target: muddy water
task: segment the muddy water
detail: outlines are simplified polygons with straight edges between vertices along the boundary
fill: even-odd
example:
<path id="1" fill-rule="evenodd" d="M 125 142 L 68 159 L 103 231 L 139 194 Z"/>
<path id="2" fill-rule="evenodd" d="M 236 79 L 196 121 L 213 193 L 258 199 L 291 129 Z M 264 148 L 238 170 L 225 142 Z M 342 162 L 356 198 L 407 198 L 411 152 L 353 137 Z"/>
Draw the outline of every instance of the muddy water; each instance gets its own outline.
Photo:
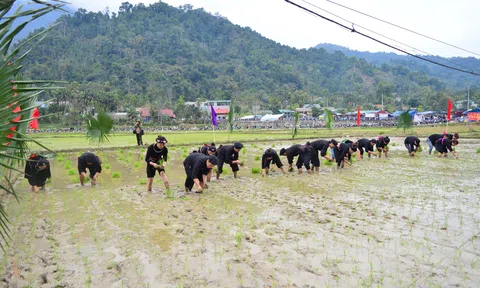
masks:
<path id="1" fill-rule="evenodd" d="M 131 149 L 103 154 L 104 168 L 97 187 L 79 187 L 76 172 L 76 154 L 68 154 L 52 162 L 53 178 L 46 192 L 35 194 L 27 191 L 26 180 L 17 184 L 20 205 L 10 198 L 7 204 L 11 222 L 12 245 L 2 254 L 0 286 L 39 287 L 287 287 L 328 286 L 346 287 L 371 286 L 402 287 L 448 286 L 476 287 L 480 281 L 480 244 L 479 153 L 480 141 L 464 139 L 458 149 L 461 159 L 441 159 L 421 153 L 419 158 L 409 159 L 402 140 L 394 138 L 390 158 L 357 160 L 353 165 L 342 170 L 322 164 L 319 174 L 299 176 L 292 172 L 283 178 L 278 170 L 266 178 L 251 173 L 251 168 L 259 166 L 261 160 L 255 160 L 270 143 L 249 144 L 240 156 L 245 162 L 238 179 L 233 179 L 229 170 L 221 181 L 213 181 L 205 194 L 181 194 L 184 178 L 182 164 L 184 154 L 190 152 L 194 147 L 172 149 L 167 173 L 176 196 L 172 200 L 164 196 L 163 183 L 155 179 L 153 193 L 146 193 L 144 150 Z M 293 143 L 275 143 L 277 150 Z M 112 178 L 116 171 L 120 173 L 120 178 Z M 67 175 L 72 168 L 76 175 Z"/>

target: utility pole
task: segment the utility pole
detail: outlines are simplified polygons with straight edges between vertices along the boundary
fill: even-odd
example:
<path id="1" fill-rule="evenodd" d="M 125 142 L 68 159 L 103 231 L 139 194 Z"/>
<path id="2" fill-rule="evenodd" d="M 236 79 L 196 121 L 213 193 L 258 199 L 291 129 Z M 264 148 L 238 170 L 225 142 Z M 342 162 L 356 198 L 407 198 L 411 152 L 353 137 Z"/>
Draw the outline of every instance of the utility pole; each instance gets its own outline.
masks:
<path id="1" fill-rule="evenodd" d="M 382 104 L 381 108 L 382 106 L 382 111 L 384 111 L 384 107 L 383 96 L 383 92 L 382 95 L 382 99 L 381 102 L 382 100 L 381 106 Z"/>

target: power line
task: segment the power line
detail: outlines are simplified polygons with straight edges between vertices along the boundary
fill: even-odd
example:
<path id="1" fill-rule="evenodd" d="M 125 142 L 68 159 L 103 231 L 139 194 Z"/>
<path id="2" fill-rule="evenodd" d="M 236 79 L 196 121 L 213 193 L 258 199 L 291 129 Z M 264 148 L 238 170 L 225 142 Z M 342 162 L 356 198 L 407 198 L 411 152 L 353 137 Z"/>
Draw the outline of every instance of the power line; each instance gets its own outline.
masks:
<path id="1" fill-rule="evenodd" d="M 384 35 L 369 29 L 363 26 L 356 24 L 355 23 L 335 14 L 328 11 L 320 7 L 305 0 L 300 0 L 318 9 L 336 17 L 342 20 L 350 23 L 353 25 L 352 27 L 356 26 L 375 34 L 390 40 L 404 46 L 432 57 L 439 59 L 439 60 L 447 62 L 466 69 L 470 69 L 470 68 L 460 64 L 454 62 L 447 59 L 436 56 L 431 53 L 426 52 L 404 43 Z"/>
<path id="2" fill-rule="evenodd" d="M 480 54 L 477 53 L 457 46 L 434 38 L 412 30 L 390 22 L 368 14 L 346 6 L 332 1 L 330 0 L 326 0 L 326 1 L 344 8 L 355 12 L 371 18 L 385 23 L 398 28 L 415 34 L 429 39 L 443 44 L 475 55 L 480 56 Z"/>
<path id="3" fill-rule="evenodd" d="M 427 58 L 416 55 L 394 46 L 377 39 L 361 32 L 357 31 L 354 27 L 350 28 L 336 21 L 321 15 L 311 10 L 289 0 L 284 0 L 288 3 L 306 11 L 316 16 L 340 26 L 343 28 L 348 30 L 353 33 L 356 33 L 367 38 L 386 46 L 411 56 L 431 63 L 450 69 L 465 73 L 471 74 L 476 76 L 480 76 L 480 74 L 470 71 L 465 70 L 450 66 L 431 60 Z"/>

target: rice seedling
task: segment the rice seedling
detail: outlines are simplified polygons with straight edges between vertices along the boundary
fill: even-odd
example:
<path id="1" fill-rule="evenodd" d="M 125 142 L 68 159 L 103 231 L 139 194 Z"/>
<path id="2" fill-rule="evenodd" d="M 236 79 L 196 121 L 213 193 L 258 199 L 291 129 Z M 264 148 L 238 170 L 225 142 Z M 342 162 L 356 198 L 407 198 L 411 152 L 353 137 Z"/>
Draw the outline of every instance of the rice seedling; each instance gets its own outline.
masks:
<path id="1" fill-rule="evenodd" d="M 120 178 L 120 172 L 112 172 L 112 178 Z"/>
<path id="2" fill-rule="evenodd" d="M 139 168 L 141 165 L 142 164 L 138 161 L 137 160 L 134 164 L 135 169 L 136 168 Z"/>
<path id="3" fill-rule="evenodd" d="M 141 185 L 145 185 L 147 182 L 147 180 L 143 178 L 139 180 L 139 184 Z"/>
<path id="4" fill-rule="evenodd" d="M 258 161 L 262 158 L 259 156 L 255 156 L 254 160 L 257 161 Z"/>
<path id="5" fill-rule="evenodd" d="M 175 193 L 174 191 L 170 189 L 166 189 L 165 192 L 167 198 L 174 198 L 175 194 Z"/>
<path id="6" fill-rule="evenodd" d="M 237 248 L 240 248 L 241 244 L 242 244 L 243 236 L 241 232 L 239 231 L 237 231 L 235 235 L 235 239 L 237 246 Z"/>
<path id="7" fill-rule="evenodd" d="M 64 160 L 64 158 L 62 157 L 57 157 L 56 161 L 57 160 L 59 162 L 63 162 Z"/>
<path id="8" fill-rule="evenodd" d="M 67 174 L 70 176 L 75 175 L 76 174 L 74 170 L 73 169 L 69 169 L 71 170 L 68 170 Z"/>
<path id="9" fill-rule="evenodd" d="M 105 169 L 111 169 L 111 165 L 109 164 L 105 164 Z"/>
<path id="10" fill-rule="evenodd" d="M 243 147 L 241 150 L 242 155 L 243 154 L 246 154 L 247 150 L 246 147 Z"/>
<path id="11" fill-rule="evenodd" d="M 256 168 L 252 168 L 252 174 L 257 174 L 261 173 L 261 169 L 257 167 Z"/>
<path id="12" fill-rule="evenodd" d="M 72 165 L 71 161 L 67 160 L 65 162 L 65 170 L 68 170 L 72 168 Z"/>
<path id="13" fill-rule="evenodd" d="M 480 148 L 477 148 L 476 153 L 480 153 Z"/>

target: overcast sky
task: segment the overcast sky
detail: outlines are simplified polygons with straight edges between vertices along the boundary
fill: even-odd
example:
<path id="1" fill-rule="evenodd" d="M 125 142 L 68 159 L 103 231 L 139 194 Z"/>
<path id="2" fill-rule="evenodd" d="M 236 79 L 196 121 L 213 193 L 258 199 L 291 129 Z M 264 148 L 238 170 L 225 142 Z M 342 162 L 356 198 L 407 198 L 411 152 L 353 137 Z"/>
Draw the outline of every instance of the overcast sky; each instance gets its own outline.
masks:
<path id="1" fill-rule="evenodd" d="M 430 54 L 448 57 L 459 56 L 466 57 L 470 56 L 480 58 L 480 18 L 478 14 L 480 10 L 480 1 L 476 0 L 367 0 L 331 0 L 338 3 L 415 31 L 479 54 L 475 55 L 416 35 L 361 15 L 324 0 L 290 0 L 310 8 L 320 14 L 341 22 L 350 27 L 350 24 L 306 3 L 312 4 L 366 28 L 389 37 Z M 165 0 L 165 2 L 176 7 L 185 4 L 190 4 L 197 8 L 203 8 L 207 11 L 213 13 L 217 12 L 229 19 L 233 23 L 242 26 L 247 26 L 266 37 L 282 44 L 298 48 L 309 48 L 321 43 L 331 43 L 362 51 L 393 51 L 389 48 L 343 29 L 327 21 L 307 13 L 282 0 Z M 117 11 L 123 0 L 69 0 L 76 8 L 80 7 L 94 11 L 104 11 L 107 5 L 111 11 Z M 363 32 L 405 49 L 415 54 L 424 54 L 383 38 L 356 26 L 356 30 Z M 159 1 L 151 0 L 130 0 L 131 4 L 143 3 L 147 5 Z"/>

